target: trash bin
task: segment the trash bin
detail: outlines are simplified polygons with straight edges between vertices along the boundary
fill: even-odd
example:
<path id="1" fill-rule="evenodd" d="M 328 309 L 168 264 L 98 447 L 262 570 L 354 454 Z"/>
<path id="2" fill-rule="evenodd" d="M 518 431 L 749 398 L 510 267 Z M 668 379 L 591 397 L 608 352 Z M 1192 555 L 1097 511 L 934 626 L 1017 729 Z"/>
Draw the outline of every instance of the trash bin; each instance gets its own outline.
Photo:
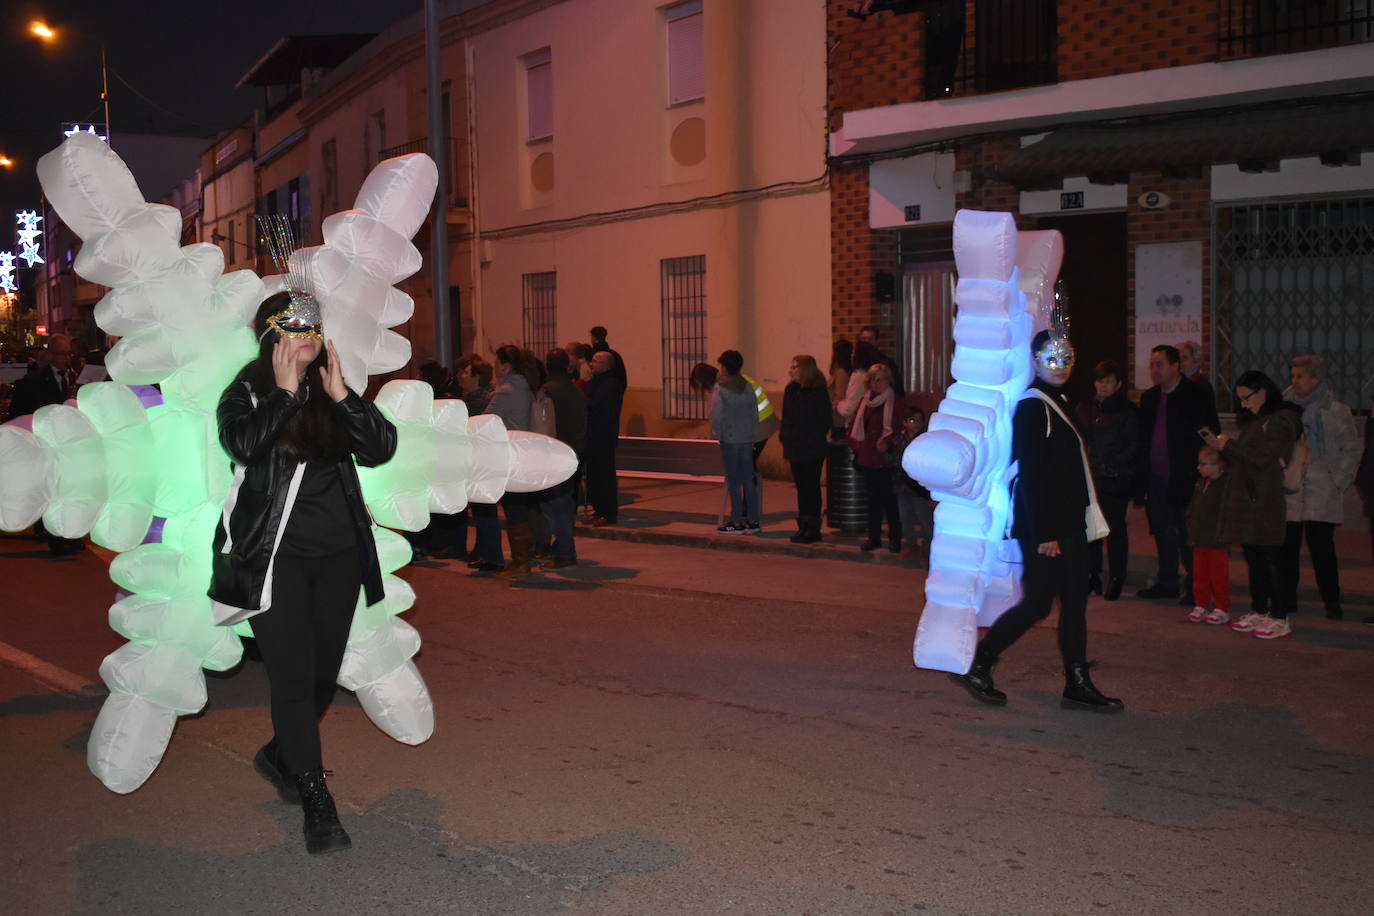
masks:
<path id="1" fill-rule="evenodd" d="M 827 502 L 826 509 L 829 527 L 848 535 L 861 535 L 867 532 L 867 498 L 861 474 L 854 466 L 854 452 L 842 443 L 832 442 L 827 445 Z"/>

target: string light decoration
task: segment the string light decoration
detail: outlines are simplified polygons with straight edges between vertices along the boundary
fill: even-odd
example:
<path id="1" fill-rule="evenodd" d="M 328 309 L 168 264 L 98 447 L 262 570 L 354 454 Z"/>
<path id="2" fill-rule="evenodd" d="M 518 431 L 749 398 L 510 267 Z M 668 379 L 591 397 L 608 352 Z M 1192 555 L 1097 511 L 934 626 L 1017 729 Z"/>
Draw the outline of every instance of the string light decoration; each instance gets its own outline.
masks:
<path id="1" fill-rule="evenodd" d="M 0 291 L 7 293 L 14 293 L 17 289 L 15 278 L 15 256 L 13 252 L 5 251 L 0 253 Z"/>
<path id="2" fill-rule="evenodd" d="M 31 268 L 44 262 L 39 252 L 39 246 L 38 239 L 43 232 L 37 225 L 44 220 L 35 210 L 17 211 L 16 217 L 18 242 L 21 250 L 19 255 L 20 259 L 25 261 L 26 266 Z"/>

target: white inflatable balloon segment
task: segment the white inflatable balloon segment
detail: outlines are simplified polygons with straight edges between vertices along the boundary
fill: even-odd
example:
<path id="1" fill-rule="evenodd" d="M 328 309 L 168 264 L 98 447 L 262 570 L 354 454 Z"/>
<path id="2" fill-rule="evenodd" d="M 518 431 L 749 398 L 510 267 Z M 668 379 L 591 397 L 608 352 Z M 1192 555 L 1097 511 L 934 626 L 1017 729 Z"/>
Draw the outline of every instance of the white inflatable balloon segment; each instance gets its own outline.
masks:
<path id="1" fill-rule="evenodd" d="M 1019 239 L 1011 214 L 961 209 L 954 220 L 953 245 L 957 267 L 954 380 L 924 433 L 909 445 L 901 460 L 906 473 L 927 487 L 937 502 L 926 598 L 912 649 L 917 666 L 965 674 L 972 662 L 980 626 L 988 626 L 1021 599 L 1021 557 L 1018 542 L 1007 538 L 1012 411 L 1033 376 L 1029 348 L 1034 322 L 1026 306 L 1033 295 L 1037 312 L 1042 302 L 1050 303 L 1064 247 L 1059 232 L 1026 233 Z"/>
<path id="2" fill-rule="evenodd" d="M 230 463 L 219 444 L 214 414 L 221 392 L 258 350 L 249 324 L 261 300 L 281 285 L 246 270 L 224 274 L 221 250 L 207 243 L 180 247 L 181 215 L 170 207 L 145 203 L 124 163 L 99 138 L 78 132 L 40 160 L 37 170 L 47 199 L 84 243 L 74 267 L 82 277 L 112 288 L 94 310 L 100 328 L 121 338 L 106 358 L 112 382 L 85 385 L 74 405 L 45 406 L 31 420 L 0 426 L 0 528 L 19 531 L 40 519 L 58 537 L 83 537 L 117 553 L 109 574 L 124 592 L 110 609 L 110 625 L 130 642 L 104 659 L 100 674 L 110 690 L 88 742 L 88 765 L 108 789 L 125 794 L 141 786 L 161 761 L 178 716 L 198 712 L 207 702 L 202 669 L 226 670 L 239 662 L 251 619 L 231 628 L 218 626 L 208 595 L 212 541 L 230 481 Z M 321 300 L 327 336 L 335 343 L 349 387 L 363 391 L 369 374 L 391 371 L 410 361 L 410 342 L 388 329 L 410 318 L 414 301 L 392 285 L 420 269 L 421 257 L 410 240 L 428 211 L 438 179 L 433 162 L 421 153 L 381 162 L 364 183 L 353 210 L 331 215 L 323 224 L 324 245 L 298 252 Z M 461 401 L 433 401 L 428 384 L 395 380 L 382 388 L 377 405 L 399 427 L 398 453 L 380 469 L 361 469 L 366 502 L 379 523 L 417 530 L 431 512 L 454 512 L 469 501 L 494 502 L 505 492 L 539 490 L 569 477 L 577 462 L 570 448 L 545 436 L 507 432 L 497 417 L 468 418 Z M 399 534 L 374 526 L 386 598 L 369 609 L 360 598 L 338 682 L 356 693 L 373 723 L 399 741 L 417 745 L 433 733 L 433 710 L 427 689 L 412 659 L 421 644 L 417 632 L 395 616 L 414 605 L 414 592 L 392 572 L 409 562 L 410 548 Z M 159 384 L 165 402 L 148 408 L 128 386 Z M 166 518 L 158 539 L 149 533 L 154 518 Z"/>

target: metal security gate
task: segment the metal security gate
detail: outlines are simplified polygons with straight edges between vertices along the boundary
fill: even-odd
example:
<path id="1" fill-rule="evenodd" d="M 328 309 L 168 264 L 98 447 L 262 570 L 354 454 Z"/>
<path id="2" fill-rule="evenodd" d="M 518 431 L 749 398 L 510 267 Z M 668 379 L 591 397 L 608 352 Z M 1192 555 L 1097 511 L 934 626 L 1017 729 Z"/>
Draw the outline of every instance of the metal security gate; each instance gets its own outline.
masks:
<path id="1" fill-rule="evenodd" d="M 1325 358 L 1334 395 L 1354 410 L 1368 410 L 1374 390 L 1374 197 L 1218 206 L 1215 219 L 1213 287 L 1216 390 L 1221 410 L 1236 410 L 1231 392 L 1235 377 L 1253 368 L 1270 375 L 1282 390 L 1288 383 L 1288 359 L 1310 352 Z"/>

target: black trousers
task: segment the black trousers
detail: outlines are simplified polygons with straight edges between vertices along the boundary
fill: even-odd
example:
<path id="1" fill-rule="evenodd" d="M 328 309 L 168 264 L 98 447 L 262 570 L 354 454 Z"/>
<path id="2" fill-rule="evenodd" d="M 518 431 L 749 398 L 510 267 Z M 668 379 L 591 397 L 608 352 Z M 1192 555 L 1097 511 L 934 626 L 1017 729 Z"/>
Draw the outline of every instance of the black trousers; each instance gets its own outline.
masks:
<path id="1" fill-rule="evenodd" d="M 1105 540 L 1110 580 L 1124 579 L 1127 571 L 1129 551 L 1129 535 L 1127 527 L 1127 513 L 1130 497 L 1099 492 L 1099 503 L 1111 531 Z M 1089 573 L 1100 576 L 1103 572 L 1103 539 L 1089 544 Z"/>
<path id="2" fill-rule="evenodd" d="M 1252 610 L 1268 614 L 1276 619 L 1286 619 L 1295 608 L 1296 585 L 1289 585 L 1282 557 L 1283 545 L 1242 545 L 1243 554 L 1247 564 Z"/>
<path id="3" fill-rule="evenodd" d="M 814 517 L 819 520 L 822 505 L 820 485 L 821 472 L 824 462 L 824 458 L 811 461 L 789 461 L 797 493 L 797 512 L 800 517 Z"/>
<path id="4" fill-rule="evenodd" d="M 594 515 L 603 518 L 613 523 L 618 520 L 618 485 L 615 466 L 615 444 L 588 444 L 585 455 L 585 465 L 587 498 L 593 509 Z"/>
<path id="5" fill-rule="evenodd" d="M 310 558 L 278 556 L 273 566 L 272 603 L 268 610 L 251 618 L 251 626 L 266 667 L 270 688 L 271 717 L 280 758 L 291 772 L 298 774 L 323 768 L 318 723 L 332 699 L 361 586 L 361 564 L 356 548 L 330 557 Z"/>
<path id="6" fill-rule="evenodd" d="M 1172 588 L 1179 586 L 1178 568 L 1180 559 L 1191 582 L 1192 564 L 1191 547 L 1188 540 L 1186 517 L 1186 506 L 1170 503 L 1167 495 L 1169 479 L 1151 474 L 1148 493 L 1147 512 L 1151 533 L 1155 540 L 1158 558 L 1157 585 Z"/>
<path id="7" fill-rule="evenodd" d="M 893 477 L 895 469 L 886 467 L 876 468 L 859 467 L 865 487 L 867 500 L 868 539 L 879 543 L 882 539 L 882 527 L 884 516 L 887 520 L 890 544 L 899 547 L 901 542 L 901 524 Z"/>
<path id="8" fill-rule="evenodd" d="M 1305 534 L 1319 593 L 1326 609 L 1333 610 L 1341 607 L 1339 572 L 1334 542 L 1335 523 L 1316 521 L 1291 522 L 1287 523 L 1286 536 L 1281 555 L 1285 585 L 1290 589 L 1288 596 L 1288 606 L 1295 609 L 1297 605 L 1296 593 L 1300 578 L 1299 565 L 1302 542 Z"/>
<path id="9" fill-rule="evenodd" d="M 1022 601 L 1004 613 L 988 630 L 978 645 L 978 654 L 996 659 L 1037 622 L 1049 616 L 1056 596 L 1060 602 L 1058 640 L 1062 658 L 1065 664 L 1086 662 L 1087 552 L 1086 534 L 1080 533 L 1077 537 L 1059 541 L 1061 554 L 1058 558 L 1038 554 L 1038 545 L 1021 541 L 1024 563 Z"/>

